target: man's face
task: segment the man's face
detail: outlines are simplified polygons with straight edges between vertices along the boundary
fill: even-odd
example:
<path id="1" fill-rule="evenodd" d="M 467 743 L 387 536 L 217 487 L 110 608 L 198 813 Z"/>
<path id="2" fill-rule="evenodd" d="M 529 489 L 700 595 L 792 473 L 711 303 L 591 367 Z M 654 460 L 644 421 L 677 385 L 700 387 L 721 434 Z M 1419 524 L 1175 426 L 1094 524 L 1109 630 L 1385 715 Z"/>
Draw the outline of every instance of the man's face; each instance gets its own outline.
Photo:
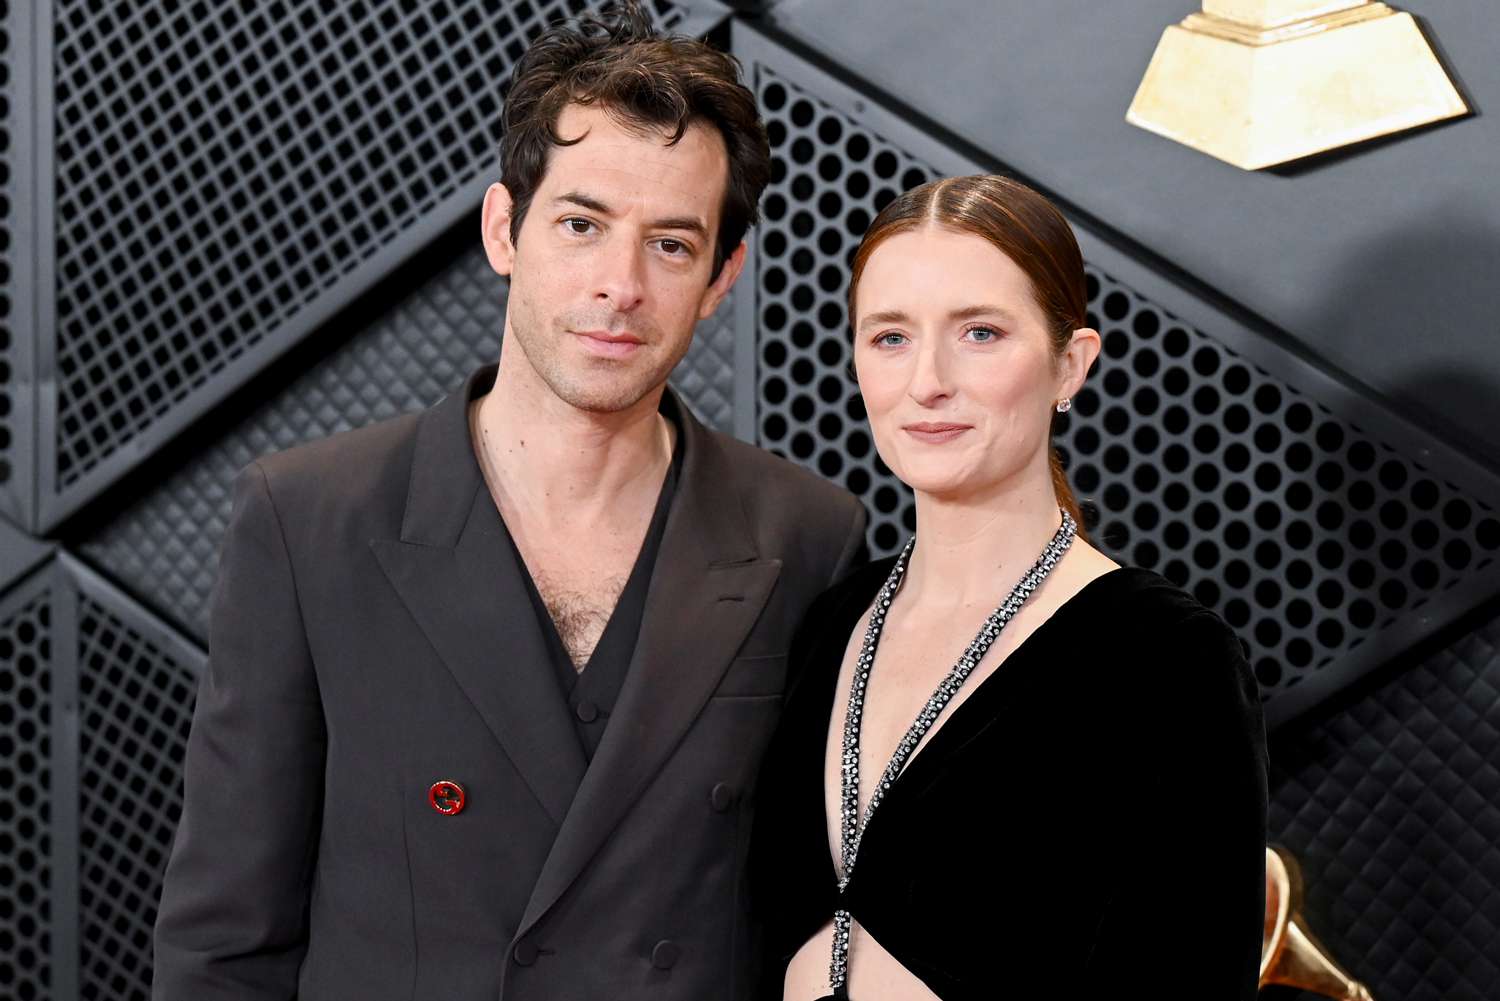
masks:
<path id="1" fill-rule="evenodd" d="M 535 193 L 514 244 L 509 239 L 511 197 L 502 185 L 493 185 L 485 199 L 484 240 L 493 268 L 510 277 L 506 337 L 520 346 L 529 365 L 558 398 L 584 411 L 613 412 L 627 409 L 664 384 L 671 370 L 688 350 L 695 324 L 712 313 L 738 275 L 745 254 L 741 245 L 710 285 L 721 207 L 728 180 L 728 157 L 721 135 L 713 127 L 694 123 L 674 146 L 658 131 L 638 133 L 621 127 L 597 106 L 568 105 L 560 115 L 555 132 L 565 138 L 583 137 L 577 144 L 553 148 L 544 178 Z"/>

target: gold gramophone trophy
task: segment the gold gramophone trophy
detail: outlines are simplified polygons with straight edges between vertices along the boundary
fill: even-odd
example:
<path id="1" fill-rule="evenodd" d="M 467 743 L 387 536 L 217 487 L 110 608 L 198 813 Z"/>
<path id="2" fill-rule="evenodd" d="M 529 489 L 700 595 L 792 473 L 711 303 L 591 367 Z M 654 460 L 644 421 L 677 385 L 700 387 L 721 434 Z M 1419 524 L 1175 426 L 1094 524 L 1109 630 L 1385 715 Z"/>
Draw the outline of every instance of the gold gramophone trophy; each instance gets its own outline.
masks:
<path id="1" fill-rule="evenodd" d="M 1469 110 L 1412 16 L 1371 0 L 1203 0 L 1202 11 L 1165 30 L 1126 116 L 1131 123 L 1245 169 L 1259 169 L 1465 114 Z"/>
<path id="2" fill-rule="evenodd" d="M 1300 870 L 1294 858 L 1283 850 L 1269 847 L 1266 851 L 1266 908 L 1259 983 L 1262 988 L 1271 985 L 1289 986 L 1341 1001 L 1374 1001 L 1367 988 L 1344 971 L 1317 942 L 1308 930 L 1300 913 L 1302 893 Z"/>

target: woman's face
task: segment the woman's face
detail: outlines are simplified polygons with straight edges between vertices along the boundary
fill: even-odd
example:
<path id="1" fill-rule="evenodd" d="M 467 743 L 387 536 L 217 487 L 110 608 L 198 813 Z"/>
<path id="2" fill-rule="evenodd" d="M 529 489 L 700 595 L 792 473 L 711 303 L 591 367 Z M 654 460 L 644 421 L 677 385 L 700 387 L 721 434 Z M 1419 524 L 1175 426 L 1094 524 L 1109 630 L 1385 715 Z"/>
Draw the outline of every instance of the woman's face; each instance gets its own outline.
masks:
<path id="1" fill-rule="evenodd" d="M 1023 484 L 1036 475 L 1049 485 L 1049 430 L 1056 401 L 1077 390 L 1097 349 L 1097 333 L 1080 330 L 1062 359 L 1054 356 L 1044 319 L 1025 273 L 1004 253 L 980 237 L 933 226 L 888 237 L 870 255 L 856 292 L 854 364 L 877 448 L 890 470 L 915 490 L 951 499 L 977 498 Z"/>

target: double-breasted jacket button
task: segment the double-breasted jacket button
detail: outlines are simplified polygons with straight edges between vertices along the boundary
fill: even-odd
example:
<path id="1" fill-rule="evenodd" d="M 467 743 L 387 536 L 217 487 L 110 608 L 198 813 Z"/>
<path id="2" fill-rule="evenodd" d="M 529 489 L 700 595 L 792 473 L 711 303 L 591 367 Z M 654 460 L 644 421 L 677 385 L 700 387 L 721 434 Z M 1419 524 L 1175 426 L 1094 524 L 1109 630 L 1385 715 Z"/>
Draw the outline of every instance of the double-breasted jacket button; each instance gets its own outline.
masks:
<path id="1" fill-rule="evenodd" d="M 734 788 L 726 783 L 720 782 L 712 788 L 710 796 L 710 804 L 713 810 L 720 813 L 726 812 L 733 806 L 736 797 Z"/>
<path id="2" fill-rule="evenodd" d="M 575 713 L 578 719 L 584 723 L 592 723 L 599 717 L 599 708 L 594 702 L 587 700 L 583 700 L 575 707 Z"/>
<path id="3" fill-rule="evenodd" d="M 539 954 L 538 946 L 526 939 L 516 944 L 513 950 L 514 961 L 520 966 L 532 966 L 536 961 Z"/>
<path id="4" fill-rule="evenodd" d="M 449 780 L 439 780 L 430 787 L 428 794 L 429 802 L 433 809 L 442 814 L 451 816 L 460 813 L 465 806 L 466 794 L 462 786 L 456 782 Z"/>
<path id="5" fill-rule="evenodd" d="M 652 952 L 651 960 L 654 968 L 662 970 L 667 970 L 673 967 L 681 957 L 681 948 L 670 940 L 662 940 L 656 944 Z"/>

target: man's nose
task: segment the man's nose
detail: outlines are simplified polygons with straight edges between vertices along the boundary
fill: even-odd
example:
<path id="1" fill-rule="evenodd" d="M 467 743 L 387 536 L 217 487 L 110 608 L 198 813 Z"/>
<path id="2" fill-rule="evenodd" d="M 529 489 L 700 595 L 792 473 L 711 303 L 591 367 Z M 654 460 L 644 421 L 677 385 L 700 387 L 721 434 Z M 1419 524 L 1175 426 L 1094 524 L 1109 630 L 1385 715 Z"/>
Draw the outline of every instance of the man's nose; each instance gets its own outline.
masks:
<path id="1" fill-rule="evenodd" d="M 596 300 L 608 303 L 615 312 L 629 312 L 639 305 L 644 295 L 645 281 L 644 277 L 645 263 L 644 249 L 632 241 L 612 241 L 604 249 L 597 276 Z"/>

